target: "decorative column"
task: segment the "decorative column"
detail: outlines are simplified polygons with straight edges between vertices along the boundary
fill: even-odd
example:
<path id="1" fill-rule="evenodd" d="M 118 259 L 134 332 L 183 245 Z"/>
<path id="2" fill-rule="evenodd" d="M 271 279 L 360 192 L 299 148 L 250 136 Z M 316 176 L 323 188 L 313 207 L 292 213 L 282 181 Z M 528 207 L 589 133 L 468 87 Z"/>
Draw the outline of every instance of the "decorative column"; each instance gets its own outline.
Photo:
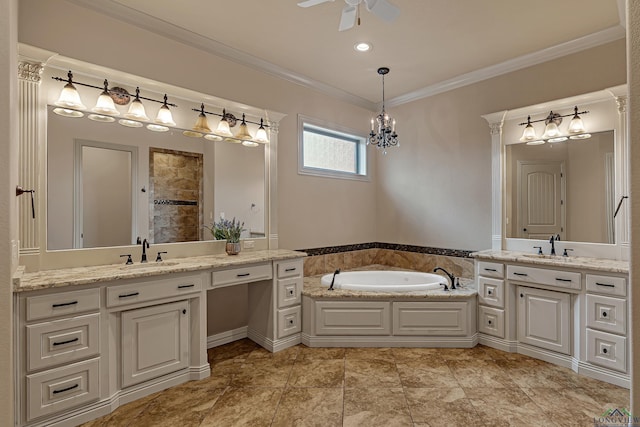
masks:
<path id="1" fill-rule="evenodd" d="M 20 60 L 18 66 L 19 131 L 19 170 L 18 185 L 25 190 L 35 190 L 34 197 L 36 218 L 34 219 L 32 213 L 31 197 L 26 193 L 19 197 L 19 226 L 20 254 L 38 254 L 40 250 L 39 233 L 38 224 L 44 224 L 44 219 L 36 217 L 41 212 L 38 208 L 43 196 L 40 191 L 39 182 L 40 161 L 38 126 L 39 87 L 44 64 L 39 62 L 32 62 Z"/>
<path id="2" fill-rule="evenodd" d="M 503 249 L 503 205 L 502 201 L 503 187 L 504 161 L 502 139 L 502 128 L 507 111 L 503 111 L 481 116 L 489 123 L 492 145 L 491 156 L 492 168 L 492 226 L 491 249 L 495 250 L 499 250 Z"/>
<path id="3" fill-rule="evenodd" d="M 618 114 L 618 125 L 616 131 L 616 151 L 615 155 L 616 163 L 615 167 L 617 171 L 616 176 L 616 204 L 621 200 L 623 196 L 630 196 L 629 185 L 629 153 L 627 119 L 627 102 L 626 85 L 623 94 L 612 92 L 615 98 Z M 616 231 L 615 242 L 621 249 L 621 259 L 628 260 L 630 252 L 630 201 L 627 199 L 622 202 L 620 210 L 615 220 L 615 229 Z"/>
<path id="4" fill-rule="evenodd" d="M 277 177 L 277 146 L 279 125 L 279 121 L 269 121 L 269 137 L 270 141 L 268 145 L 268 155 L 265 154 L 265 172 L 266 179 L 268 216 L 267 220 L 268 228 L 268 249 L 278 249 L 278 225 L 277 220 L 278 216 Z"/>

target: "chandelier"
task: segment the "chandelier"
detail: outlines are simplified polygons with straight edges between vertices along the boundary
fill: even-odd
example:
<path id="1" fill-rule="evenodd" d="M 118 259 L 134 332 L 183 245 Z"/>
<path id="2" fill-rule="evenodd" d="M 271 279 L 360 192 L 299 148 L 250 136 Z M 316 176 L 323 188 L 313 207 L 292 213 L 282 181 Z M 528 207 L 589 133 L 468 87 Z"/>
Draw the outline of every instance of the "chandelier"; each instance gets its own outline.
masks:
<path id="1" fill-rule="evenodd" d="M 383 149 L 383 154 L 386 154 L 387 147 L 399 146 L 398 136 L 395 130 L 396 121 L 389 116 L 385 111 L 384 76 L 390 72 L 389 67 L 380 67 L 377 71 L 382 77 L 382 112 L 375 117 L 371 119 L 371 130 L 367 141 L 367 145 L 374 145 L 379 149 Z"/>

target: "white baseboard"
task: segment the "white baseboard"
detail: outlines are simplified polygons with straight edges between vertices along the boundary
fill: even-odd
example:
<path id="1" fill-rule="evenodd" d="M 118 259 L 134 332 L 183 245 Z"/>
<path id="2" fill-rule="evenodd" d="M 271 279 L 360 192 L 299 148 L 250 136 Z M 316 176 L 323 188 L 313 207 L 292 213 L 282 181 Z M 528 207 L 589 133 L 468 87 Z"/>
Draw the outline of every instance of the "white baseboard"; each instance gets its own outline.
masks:
<path id="1" fill-rule="evenodd" d="M 478 341 L 478 333 L 468 337 L 427 337 L 405 336 L 313 336 L 303 333 L 301 338 L 303 344 L 309 347 L 404 347 L 427 348 L 471 348 L 477 345 Z"/>
<path id="2" fill-rule="evenodd" d="M 301 343 L 301 339 L 300 332 L 281 339 L 275 340 L 269 338 L 261 334 L 254 330 L 249 329 L 247 337 L 264 348 L 274 353 L 285 349 Z"/>
<path id="3" fill-rule="evenodd" d="M 234 341 L 248 337 L 248 326 L 244 326 L 232 330 L 226 331 L 207 337 L 207 349 L 230 343 Z"/>

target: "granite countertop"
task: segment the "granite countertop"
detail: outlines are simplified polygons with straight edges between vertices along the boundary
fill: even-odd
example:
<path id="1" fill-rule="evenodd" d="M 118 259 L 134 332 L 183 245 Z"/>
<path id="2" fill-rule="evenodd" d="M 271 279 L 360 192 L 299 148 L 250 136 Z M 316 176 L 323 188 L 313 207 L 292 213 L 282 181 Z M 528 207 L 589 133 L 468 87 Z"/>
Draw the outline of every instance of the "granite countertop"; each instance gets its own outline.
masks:
<path id="1" fill-rule="evenodd" d="M 629 262 L 625 261 L 597 258 L 586 257 L 538 255 L 531 253 L 501 250 L 485 250 L 470 254 L 470 256 L 478 259 L 505 262 L 514 262 L 530 264 L 549 267 L 555 267 L 585 269 L 595 270 L 600 272 L 621 273 L 629 274 Z"/>
<path id="2" fill-rule="evenodd" d="M 325 285 L 320 284 L 323 274 L 304 278 L 304 284 L 302 294 L 313 298 L 338 299 L 347 298 L 372 299 L 445 299 L 449 300 L 456 299 L 465 299 L 477 295 L 477 290 L 474 279 L 460 278 L 461 288 L 451 291 L 445 291 L 442 289 L 417 292 L 382 292 L 343 290 L 337 289 L 329 291 Z M 409 270 L 380 265 L 372 265 L 364 267 L 356 268 L 349 271 L 378 270 L 413 271 Z"/>
<path id="3" fill-rule="evenodd" d="M 14 292 L 22 292 L 48 288 L 90 284 L 117 280 L 139 278 L 167 274 L 233 267 L 276 260 L 282 260 L 299 258 L 307 255 L 303 252 L 281 249 L 275 250 L 245 251 L 231 257 L 225 253 L 221 254 L 193 257 L 171 259 L 160 262 L 137 263 L 132 265 L 117 264 L 46 270 L 30 273 L 25 273 L 23 268 L 19 268 L 13 278 L 13 284 Z"/>

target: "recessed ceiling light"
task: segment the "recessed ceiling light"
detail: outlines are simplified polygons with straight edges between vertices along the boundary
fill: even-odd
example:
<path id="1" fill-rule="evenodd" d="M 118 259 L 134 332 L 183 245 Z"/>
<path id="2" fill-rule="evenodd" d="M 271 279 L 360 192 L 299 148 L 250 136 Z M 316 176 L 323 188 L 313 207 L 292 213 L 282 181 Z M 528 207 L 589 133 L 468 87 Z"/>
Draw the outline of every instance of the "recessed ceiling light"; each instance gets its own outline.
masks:
<path id="1" fill-rule="evenodd" d="M 371 50 L 372 46 L 370 43 L 366 42 L 359 42 L 354 45 L 354 49 L 357 51 L 362 52 L 366 52 L 370 50 Z"/>

